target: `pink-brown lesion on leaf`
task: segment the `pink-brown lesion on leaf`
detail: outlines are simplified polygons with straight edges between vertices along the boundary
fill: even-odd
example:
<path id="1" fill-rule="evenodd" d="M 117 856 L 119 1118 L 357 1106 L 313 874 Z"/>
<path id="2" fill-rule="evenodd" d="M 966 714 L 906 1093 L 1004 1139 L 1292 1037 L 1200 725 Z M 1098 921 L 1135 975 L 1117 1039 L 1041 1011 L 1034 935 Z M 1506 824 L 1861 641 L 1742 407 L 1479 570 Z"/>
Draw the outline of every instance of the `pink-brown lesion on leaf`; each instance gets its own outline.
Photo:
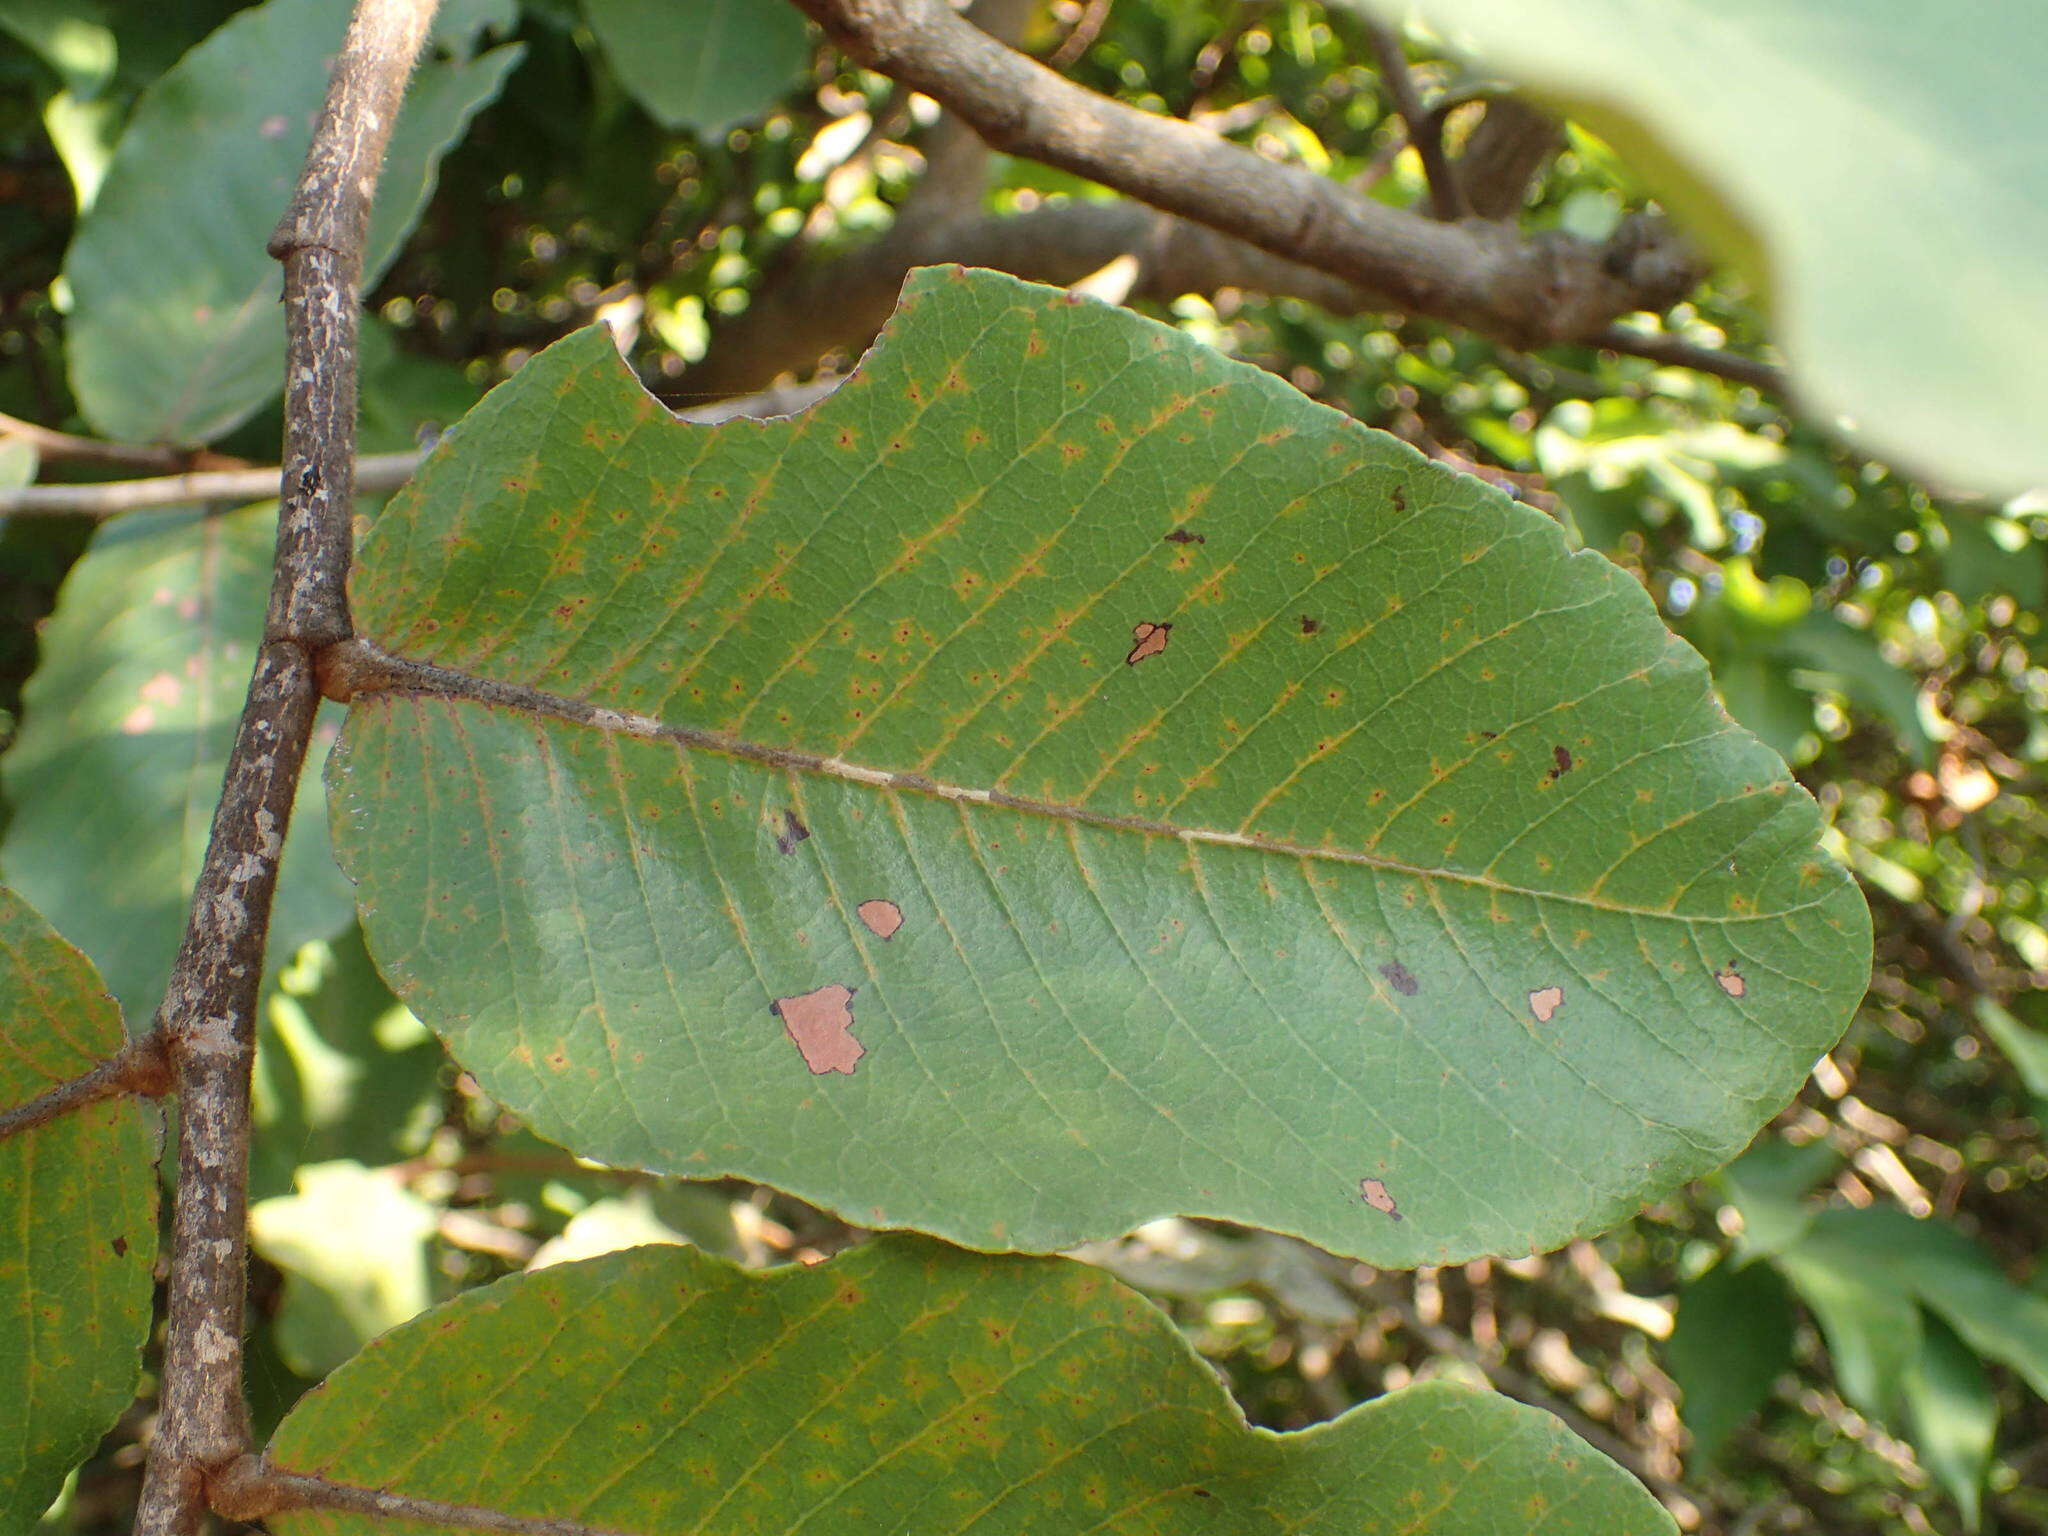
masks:
<path id="1" fill-rule="evenodd" d="M 815 1075 L 835 1073 L 851 1075 L 867 1051 L 851 1033 L 854 1022 L 851 1005 L 856 990 L 835 982 L 803 994 L 779 998 L 769 1008 L 782 1022 L 786 1033 L 799 1050 L 808 1069 Z"/>
<path id="2" fill-rule="evenodd" d="M 1132 634 L 1134 643 L 1125 660 L 1127 665 L 1134 666 L 1145 660 L 1164 653 L 1167 648 L 1173 627 L 1172 623 L 1161 623 L 1142 621 L 1133 626 Z"/>
<path id="3" fill-rule="evenodd" d="M 1564 989 L 1560 986 L 1553 985 L 1531 990 L 1528 995 L 1528 1003 L 1532 1013 L 1539 1023 L 1548 1023 L 1563 1006 L 1565 999 Z"/>
<path id="4" fill-rule="evenodd" d="M 1396 1201 L 1385 1183 L 1377 1178 L 1368 1177 L 1359 1179 L 1360 1196 L 1366 1204 L 1397 1222 L 1403 1219 Z"/>
<path id="5" fill-rule="evenodd" d="M 904 917 L 899 905 L 882 897 L 862 901 L 856 908 L 856 915 L 869 930 L 885 942 L 890 939 L 903 927 Z"/>
<path id="6" fill-rule="evenodd" d="M 1733 961 L 1722 968 L 1714 972 L 1714 979 L 1723 992 L 1731 998 L 1740 999 L 1746 995 L 1747 982 Z"/>

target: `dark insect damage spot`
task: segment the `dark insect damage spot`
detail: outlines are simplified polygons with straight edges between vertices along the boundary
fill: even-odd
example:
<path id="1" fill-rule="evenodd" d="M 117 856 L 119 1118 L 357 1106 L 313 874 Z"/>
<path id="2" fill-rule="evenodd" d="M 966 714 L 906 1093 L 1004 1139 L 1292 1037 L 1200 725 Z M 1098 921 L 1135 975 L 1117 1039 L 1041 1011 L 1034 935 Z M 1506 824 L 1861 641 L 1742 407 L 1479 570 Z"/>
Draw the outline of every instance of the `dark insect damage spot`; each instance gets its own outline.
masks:
<path id="1" fill-rule="evenodd" d="M 1405 513 L 1408 509 L 1404 486 L 1398 485 L 1393 490 L 1391 496 L 1392 503 L 1397 510 Z"/>
<path id="2" fill-rule="evenodd" d="M 1574 768 L 1574 759 L 1568 749 L 1561 745 L 1554 745 L 1553 750 L 1554 768 L 1546 775 L 1546 782 L 1555 782 Z"/>
<path id="3" fill-rule="evenodd" d="M 792 854 L 799 843 L 811 837 L 810 831 L 792 810 L 786 809 L 783 813 L 783 830 L 776 835 L 776 845 L 779 852 L 784 855 Z"/>
<path id="4" fill-rule="evenodd" d="M 1206 544 L 1206 536 L 1183 528 L 1177 528 L 1164 536 L 1164 541 L 1179 544 Z"/>
<path id="5" fill-rule="evenodd" d="M 1319 620 L 1303 614 L 1300 619 L 1300 630 L 1303 635 L 1313 635 L 1319 632 L 1322 626 Z"/>
<path id="6" fill-rule="evenodd" d="M 116 1236 L 111 1241 L 111 1248 L 116 1258 L 125 1257 L 130 1246 L 124 1236 Z"/>
<path id="7" fill-rule="evenodd" d="M 1401 962 L 1395 961 L 1379 966 L 1380 973 L 1395 990 L 1405 996 L 1415 996 L 1420 990 L 1419 981 Z"/>
<path id="8" fill-rule="evenodd" d="M 1162 654 L 1166 650 L 1173 625 L 1169 623 L 1140 622 L 1134 626 L 1132 632 L 1134 643 L 1126 658 L 1126 665 L 1134 666 L 1151 657 Z"/>
<path id="9" fill-rule="evenodd" d="M 1366 1204 L 1397 1222 L 1403 1219 L 1396 1202 L 1383 1181 L 1370 1177 L 1359 1180 L 1360 1195 Z"/>

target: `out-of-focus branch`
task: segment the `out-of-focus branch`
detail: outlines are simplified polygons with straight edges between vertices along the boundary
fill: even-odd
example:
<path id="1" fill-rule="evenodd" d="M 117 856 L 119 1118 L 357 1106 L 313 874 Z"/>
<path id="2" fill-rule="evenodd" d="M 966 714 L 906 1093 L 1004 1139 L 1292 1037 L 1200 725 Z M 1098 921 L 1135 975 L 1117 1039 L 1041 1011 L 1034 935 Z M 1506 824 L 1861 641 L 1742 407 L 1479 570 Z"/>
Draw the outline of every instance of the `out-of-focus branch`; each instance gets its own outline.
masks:
<path id="1" fill-rule="evenodd" d="M 1424 108 L 1397 31 L 1380 21 L 1367 21 L 1364 25 L 1381 79 L 1406 127 L 1409 141 L 1422 161 L 1436 219 L 1449 221 L 1464 217 L 1468 210 L 1457 173 L 1444 150 L 1441 118 Z"/>
<path id="2" fill-rule="evenodd" d="M 282 471 L 279 465 L 158 477 L 139 480 L 0 489 L 0 514 L 29 513 L 106 517 L 131 511 L 209 503 L 247 502 L 280 495 Z M 795 414 L 835 388 L 838 380 L 828 379 L 775 388 L 676 412 L 680 420 L 710 425 L 742 416 L 757 418 Z M 395 490 L 411 477 L 425 456 L 422 452 L 367 456 L 355 462 L 353 481 L 357 494 L 381 494 Z"/>
<path id="3" fill-rule="evenodd" d="M 1690 290 L 1700 273 L 1696 261 L 1664 227 L 1638 222 L 1615 240 L 1599 246 L 1553 231 L 1525 238 L 1504 225 L 1477 221 L 1447 223 L 1378 203 L 1307 169 L 1276 163 L 1188 122 L 1153 115 L 1091 93 L 1003 45 L 956 15 L 943 0 L 796 0 L 853 57 L 935 98 L 997 148 L 1057 166 L 1381 296 L 1387 306 L 1451 321 L 1525 348 L 1584 338 L 1629 311 L 1666 309 Z"/>
<path id="4" fill-rule="evenodd" d="M 1505 96 L 1491 99 L 1454 165 L 1465 200 L 1474 216 L 1497 220 L 1512 219 L 1520 212 L 1540 171 L 1564 144 L 1564 132 L 1555 119 L 1519 97 Z"/>
<path id="5" fill-rule="evenodd" d="M 1684 341 L 1675 337 L 1647 333 L 1613 325 L 1585 338 L 1585 344 L 1610 351 L 1644 358 L 1662 364 L 1710 373 L 1775 394 L 1785 394 L 1788 385 L 1780 370 L 1766 363 Z"/>
<path id="6" fill-rule="evenodd" d="M 11 439 L 32 445 L 43 460 L 105 463 L 139 469 L 168 471 L 212 467 L 229 467 L 241 462 L 206 450 L 188 450 L 163 445 L 122 443 L 70 434 L 0 413 L 0 441 Z"/>

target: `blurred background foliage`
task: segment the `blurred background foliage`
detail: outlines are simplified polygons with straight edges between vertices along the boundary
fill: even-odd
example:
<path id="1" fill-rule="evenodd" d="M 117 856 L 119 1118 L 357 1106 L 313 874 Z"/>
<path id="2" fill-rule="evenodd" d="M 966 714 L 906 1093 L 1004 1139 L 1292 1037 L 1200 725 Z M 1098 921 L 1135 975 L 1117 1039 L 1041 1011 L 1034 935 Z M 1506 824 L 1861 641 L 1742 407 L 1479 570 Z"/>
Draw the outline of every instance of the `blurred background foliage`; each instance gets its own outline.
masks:
<path id="1" fill-rule="evenodd" d="M 1374 1272 L 1275 1235 L 1169 1220 L 1084 1254 L 1153 1295 L 1227 1377 L 1255 1423 L 1294 1429 L 1423 1375 L 1456 1373 L 1549 1408 L 1648 1482 L 1690 1532 L 2048 1531 L 2048 1148 L 2048 823 L 2041 792 L 2048 751 L 2048 497 L 1996 504 L 1920 483 L 1845 450 L 1773 395 L 1717 375 L 1579 347 L 1530 356 L 1431 321 L 1329 313 L 1302 298 L 1226 288 L 1134 298 L 1135 306 L 1527 501 L 1635 575 L 1712 667 L 1728 710 L 1782 753 L 1821 802 L 1878 918 L 1874 986 L 1847 1037 L 1745 1158 L 1602 1237 L 1554 1254 L 1408 1274 Z M 445 0 L 435 52 L 450 68 L 514 43 L 456 105 L 473 114 L 368 306 L 363 385 L 365 451 L 416 447 L 549 341 L 605 318 L 650 389 L 676 408 L 767 383 L 746 323 L 924 219 L 943 179 L 949 216 L 982 218 L 1114 200 L 1065 173 L 969 148 L 929 103 L 845 62 L 769 0 Z M 313 892 L 291 932 L 319 938 L 277 959 L 257 1089 L 255 1398 L 260 1432 L 366 1338 L 467 1285 L 635 1241 L 692 1242 L 752 1265 L 814 1261 L 860 1235 L 767 1189 L 683 1184 L 585 1165 L 509 1123 L 380 984 L 339 897 Z M 111 523 L 19 515 L 0 525 L 0 729 L 7 744 L 5 877 L 31 891 L 53 861 L 104 860 L 131 888 L 108 920 L 129 938 L 190 870 L 135 858 L 153 831 L 172 848 L 215 786 L 262 596 L 234 520 L 140 512 Z M 71 249 L 140 109 L 155 141 L 124 153 L 215 168 L 232 203 L 238 153 L 169 113 L 164 76 L 243 7 L 197 0 L 150 6 L 0 1 L 0 412 L 81 434 L 111 413 L 74 393 Z M 1202 121 L 1239 142 L 1409 206 L 1426 192 L 1355 15 L 1296 0 L 1056 0 L 1003 13 L 1016 42 L 1100 93 Z M 191 735 L 191 790 L 135 801 L 67 854 L 40 833 L 61 793 L 116 796 L 118 737 L 165 726 L 91 693 L 118 666 L 227 679 L 218 702 L 160 689 L 153 703 Z M 1522 209 L 1522 224 L 1600 238 L 1655 198 L 1603 142 L 1570 124 Z M 151 1404 L 145 1396 L 52 1513 L 53 1531 L 126 1530 Z M 1635 319 L 1694 345 L 1770 360 L 1771 330 L 1760 295 L 1723 273 L 1669 315 Z M 1406 44 L 1455 148 L 1498 91 L 1415 33 Z M 0 483 L 133 475 L 0 430 Z M 191 462 L 276 462 L 280 420 L 274 397 L 204 444 Z M 135 561 L 190 558 L 198 601 L 164 600 Z M 143 263 L 123 299 L 133 309 L 181 302 Z M 835 337 L 798 372 L 844 370 L 859 342 Z M 132 970 L 131 1017 L 169 952 Z M 1131 285 L 1112 263 L 1089 283 L 1116 298 Z M 329 0 L 269 0 L 334 18 Z"/>

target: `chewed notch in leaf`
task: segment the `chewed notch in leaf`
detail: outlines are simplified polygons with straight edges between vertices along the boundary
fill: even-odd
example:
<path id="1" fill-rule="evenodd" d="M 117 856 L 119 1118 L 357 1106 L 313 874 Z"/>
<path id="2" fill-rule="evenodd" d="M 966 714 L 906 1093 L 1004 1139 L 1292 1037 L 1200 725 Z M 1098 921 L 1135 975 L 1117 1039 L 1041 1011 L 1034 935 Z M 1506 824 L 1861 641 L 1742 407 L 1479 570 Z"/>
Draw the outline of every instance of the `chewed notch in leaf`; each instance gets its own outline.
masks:
<path id="1" fill-rule="evenodd" d="M 596 330 L 548 348 L 478 406 L 375 522 L 354 570 L 354 613 L 376 647 L 442 669 L 439 691 L 359 691 L 329 771 L 337 845 L 388 978 L 493 1094 L 549 1136 L 609 1162 L 770 1182 L 870 1227 L 917 1226 L 974 1246 L 1055 1250 L 1178 1212 L 1273 1226 L 1381 1264 L 1546 1247 L 1605 1224 L 1737 1151 L 1837 1035 L 1867 979 L 1867 914 L 1849 881 L 1819 850 L 1819 815 L 1776 756 L 1721 715 L 1699 657 L 1666 633 L 1640 586 L 1532 512 L 1164 326 L 990 273 L 922 271 L 853 379 L 802 417 L 702 428 L 673 421 Z M 1784 980 L 1770 1020 L 1753 1020 L 1699 956 Z M 1359 1168 L 1399 1193 L 1400 1223 L 1360 1198 Z M 565 1071 L 519 1047 L 560 1038 Z"/>

